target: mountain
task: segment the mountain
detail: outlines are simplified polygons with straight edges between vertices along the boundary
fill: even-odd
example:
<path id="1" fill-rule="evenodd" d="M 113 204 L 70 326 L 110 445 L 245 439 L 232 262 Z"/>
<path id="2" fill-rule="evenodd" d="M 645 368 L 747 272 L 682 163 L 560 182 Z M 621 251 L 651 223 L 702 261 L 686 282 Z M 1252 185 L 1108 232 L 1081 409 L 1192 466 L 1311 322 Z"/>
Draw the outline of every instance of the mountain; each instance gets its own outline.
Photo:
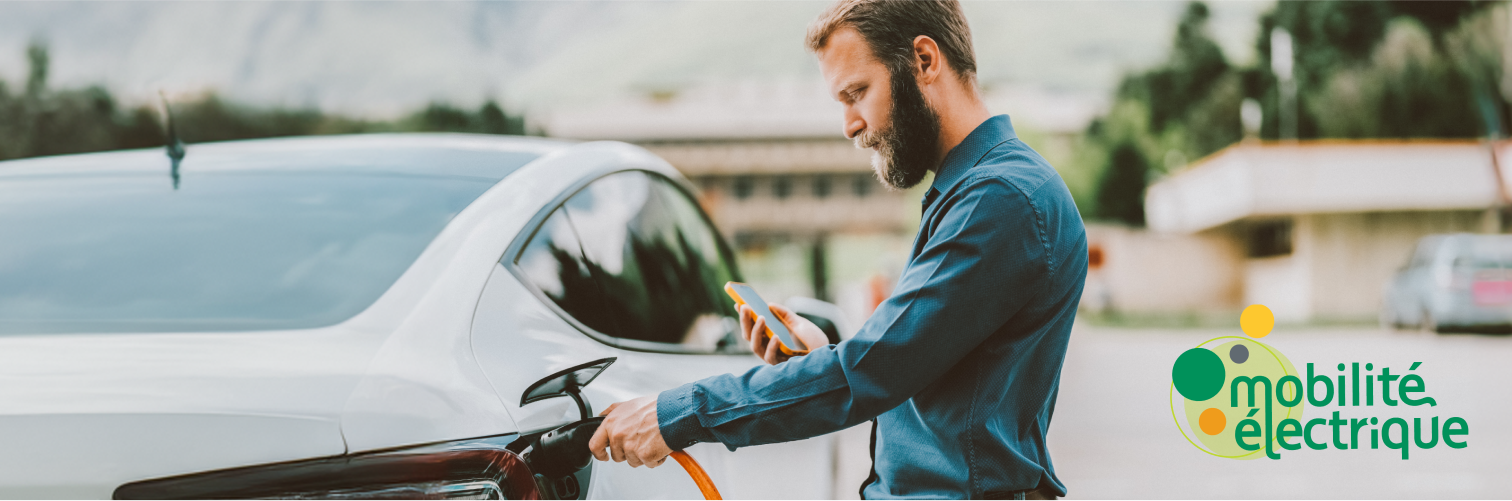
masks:
<path id="1" fill-rule="evenodd" d="M 17 85 L 25 75 L 24 47 L 30 40 L 45 40 L 52 53 L 51 82 L 65 86 L 103 84 L 130 102 L 152 99 L 160 89 L 170 94 L 212 91 L 253 103 L 312 107 L 364 116 L 391 117 L 434 99 L 472 105 L 491 97 L 526 111 L 584 107 L 628 96 L 677 89 L 713 80 L 817 80 L 817 67 L 801 43 L 805 28 L 829 2 L 796 1 L 788 2 L 142 2 L 116 2 L 0 2 L 0 77 Z M 1071 2 L 967 2 L 984 85 L 1034 86 L 1087 95 L 1107 95 L 1125 70 L 1153 64 L 1167 53 L 1181 1 Z M 1256 16 L 1269 2 L 1220 2 L 1213 4 L 1215 33 L 1233 58 L 1248 59 Z"/>

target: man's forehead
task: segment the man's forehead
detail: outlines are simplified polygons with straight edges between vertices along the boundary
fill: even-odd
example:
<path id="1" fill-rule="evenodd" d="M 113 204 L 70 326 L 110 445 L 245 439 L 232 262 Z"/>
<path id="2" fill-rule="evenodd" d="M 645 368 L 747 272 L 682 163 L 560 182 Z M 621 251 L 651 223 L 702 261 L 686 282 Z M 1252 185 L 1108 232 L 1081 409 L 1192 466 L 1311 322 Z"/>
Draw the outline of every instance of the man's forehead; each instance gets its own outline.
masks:
<path id="1" fill-rule="evenodd" d="M 826 40 L 826 44 L 816 52 L 820 62 L 821 70 L 829 84 L 831 92 L 841 92 L 858 85 L 873 76 L 874 70 L 882 69 L 880 62 L 875 58 L 865 40 L 855 29 L 848 27 L 839 28 Z"/>
<path id="2" fill-rule="evenodd" d="M 843 26 L 838 28 L 828 36 L 822 50 L 841 54 L 851 57 L 860 56 L 868 59 L 872 56 L 863 36 L 855 28 L 848 26 Z"/>

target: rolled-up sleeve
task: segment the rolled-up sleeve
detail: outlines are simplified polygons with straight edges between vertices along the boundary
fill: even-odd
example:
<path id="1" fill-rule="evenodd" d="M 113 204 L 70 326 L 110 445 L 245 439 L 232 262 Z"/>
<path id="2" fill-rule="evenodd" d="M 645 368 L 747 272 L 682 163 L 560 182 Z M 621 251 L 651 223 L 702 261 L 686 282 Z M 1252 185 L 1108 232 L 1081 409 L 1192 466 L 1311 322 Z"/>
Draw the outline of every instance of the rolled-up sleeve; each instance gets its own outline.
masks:
<path id="1" fill-rule="evenodd" d="M 901 404 L 935 381 L 1012 318 L 1043 285 L 1051 266 L 1044 220 L 1030 195 L 1002 178 L 986 175 L 964 179 L 936 202 L 940 216 L 932 227 L 924 227 L 913 258 L 905 269 L 893 294 L 881 304 L 852 339 L 820 348 L 776 365 L 757 366 L 743 373 L 714 376 L 660 393 L 658 400 L 658 420 L 664 438 L 675 451 L 697 442 L 719 441 L 730 448 L 798 440 L 833 432 L 867 421 Z"/>

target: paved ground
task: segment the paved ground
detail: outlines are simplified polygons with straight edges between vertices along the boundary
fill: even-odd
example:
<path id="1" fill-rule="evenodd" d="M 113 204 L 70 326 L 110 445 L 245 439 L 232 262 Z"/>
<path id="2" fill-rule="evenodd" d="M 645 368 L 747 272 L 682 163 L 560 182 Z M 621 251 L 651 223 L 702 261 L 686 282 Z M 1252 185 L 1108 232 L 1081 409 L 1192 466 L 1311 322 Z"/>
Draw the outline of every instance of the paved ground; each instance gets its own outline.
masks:
<path id="1" fill-rule="evenodd" d="M 1261 340 L 1281 351 L 1303 372 L 1308 361 L 1322 367 L 1344 362 L 1387 364 L 1397 374 L 1416 361 L 1437 407 L 1367 407 L 1344 409 L 1345 416 L 1366 417 L 1460 416 L 1469 422 L 1468 448 L 1415 450 L 1407 462 L 1391 449 L 1303 450 L 1284 453 L 1281 460 L 1234 460 L 1212 457 L 1189 444 L 1175 427 L 1168 403 L 1171 364 L 1181 352 L 1215 336 L 1242 335 L 1238 330 L 1140 330 L 1080 327 L 1074 332 L 1050 435 L 1050 447 L 1057 471 L 1074 498 L 1512 498 L 1512 337 L 1406 333 L 1363 328 L 1280 329 Z M 867 473 L 866 431 L 858 428 L 842 432 L 836 495 L 855 499 L 854 488 Z M 1336 408 L 1306 408 L 1307 418 L 1330 415 Z"/>

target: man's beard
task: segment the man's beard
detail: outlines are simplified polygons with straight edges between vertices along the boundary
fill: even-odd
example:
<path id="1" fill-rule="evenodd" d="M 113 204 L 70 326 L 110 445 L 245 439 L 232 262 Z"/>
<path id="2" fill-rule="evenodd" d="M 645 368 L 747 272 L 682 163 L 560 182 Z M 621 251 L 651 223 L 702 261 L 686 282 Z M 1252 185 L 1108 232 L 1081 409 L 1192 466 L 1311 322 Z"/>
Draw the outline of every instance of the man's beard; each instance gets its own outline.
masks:
<path id="1" fill-rule="evenodd" d="M 892 107 L 889 116 L 889 122 L 885 128 L 872 128 L 855 137 L 854 141 L 857 147 L 873 149 L 872 164 L 879 181 L 889 188 L 895 190 L 908 189 L 918 184 L 938 159 L 940 143 L 940 118 L 928 105 L 911 71 L 892 72 L 891 82 L 892 92 Z"/>

